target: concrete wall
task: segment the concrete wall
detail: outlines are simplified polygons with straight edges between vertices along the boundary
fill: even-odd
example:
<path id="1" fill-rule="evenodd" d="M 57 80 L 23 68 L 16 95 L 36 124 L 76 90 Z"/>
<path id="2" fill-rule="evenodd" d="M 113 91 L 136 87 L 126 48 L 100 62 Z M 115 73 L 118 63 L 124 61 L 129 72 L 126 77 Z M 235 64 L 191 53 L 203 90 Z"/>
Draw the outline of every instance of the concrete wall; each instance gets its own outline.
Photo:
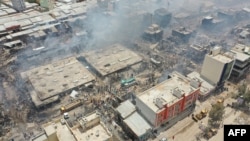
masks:
<path id="1" fill-rule="evenodd" d="M 152 125 L 155 125 L 156 117 L 156 113 L 152 110 L 144 103 L 136 96 L 135 100 L 136 102 L 136 106 L 138 110 L 138 112 L 142 114 L 145 119 Z"/>
<path id="2" fill-rule="evenodd" d="M 233 60 L 232 62 L 228 63 L 224 66 L 222 74 L 220 79 L 220 83 L 224 83 L 230 76 L 233 68 L 234 62 Z"/>
<path id="3" fill-rule="evenodd" d="M 55 131 L 53 134 L 48 135 L 48 141 L 58 141 L 57 135 Z"/>
<path id="4" fill-rule="evenodd" d="M 222 72 L 225 64 L 214 59 L 208 55 L 206 55 L 204 60 L 201 72 L 201 76 L 206 80 L 212 84 L 215 85 L 218 83 L 221 77 Z"/>
<path id="5" fill-rule="evenodd" d="M 97 118 L 90 120 L 92 121 L 87 121 L 85 124 L 85 130 L 86 130 L 95 126 L 100 123 L 100 118 L 99 117 Z"/>

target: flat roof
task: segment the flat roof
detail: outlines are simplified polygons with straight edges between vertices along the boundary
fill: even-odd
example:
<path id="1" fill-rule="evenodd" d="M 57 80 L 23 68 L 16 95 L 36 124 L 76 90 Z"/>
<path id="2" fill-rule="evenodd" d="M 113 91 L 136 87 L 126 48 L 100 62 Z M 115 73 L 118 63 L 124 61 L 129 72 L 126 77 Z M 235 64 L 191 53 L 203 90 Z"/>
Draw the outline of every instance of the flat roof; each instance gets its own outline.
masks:
<path id="1" fill-rule="evenodd" d="M 46 134 L 42 134 L 32 139 L 32 141 L 43 141 L 47 140 L 47 138 Z"/>
<path id="2" fill-rule="evenodd" d="M 37 108 L 41 107 L 54 102 L 58 100 L 59 100 L 59 96 L 57 95 L 42 101 L 43 100 L 40 100 L 37 94 L 33 89 L 31 92 L 30 90 L 30 95 L 32 100 L 34 104 Z"/>
<path id="3" fill-rule="evenodd" d="M 182 75 L 177 72 L 173 72 L 171 75 L 171 78 L 168 79 L 145 91 L 138 95 L 138 98 L 142 101 L 147 104 L 148 108 L 149 107 L 155 112 L 162 109 L 161 107 L 157 106 L 157 100 L 160 100 L 164 105 L 167 104 L 171 104 L 176 102 L 180 100 L 183 94 L 187 95 L 197 89 L 191 87 L 190 82 L 186 77 Z"/>
<path id="4" fill-rule="evenodd" d="M 236 54 L 236 60 L 238 60 L 242 62 L 248 61 L 250 57 L 249 55 L 243 53 L 233 50 L 231 50 L 232 52 Z"/>
<path id="5" fill-rule="evenodd" d="M 139 137 L 146 133 L 147 131 L 151 129 L 151 126 L 146 122 L 144 118 L 140 116 L 136 111 L 135 113 L 134 113 L 130 116 L 124 120 L 125 124 Z"/>
<path id="6" fill-rule="evenodd" d="M 223 63 L 228 63 L 232 61 L 233 61 L 233 59 L 223 54 L 219 54 L 215 55 L 214 56 L 212 55 L 208 55 L 214 59 L 219 61 Z"/>
<path id="7" fill-rule="evenodd" d="M 45 132 L 47 135 L 48 136 L 52 135 L 52 134 L 56 133 L 56 130 L 54 126 L 52 125 L 48 125 L 50 126 L 45 126 L 44 128 Z"/>
<path id="8" fill-rule="evenodd" d="M 242 54 L 245 50 L 245 48 L 249 48 L 249 46 L 242 44 L 237 44 L 231 49 L 238 52 L 242 52 Z"/>
<path id="9" fill-rule="evenodd" d="M 43 125 L 43 127 L 47 135 L 48 137 L 49 135 L 47 134 L 50 134 L 56 132 L 56 133 L 58 140 L 59 141 L 76 141 L 76 140 L 69 129 L 66 124 L 62 125 L 61 122 L 55 122 L 57 123 L 52 122 L 48 122 L 50 123 L 45 123 L 47 124 Z"/>
<path id="10" fill-rule="evenodd" d="M 81 131 L 81 127 L 73 129 L 72 130 L 73 134 L 77 140 L 78 141 L 104 141 L 110 139 L 112 136 L 111 135 L 105 128 L 102 124 L 99 124 L 90 129 L 84 132 Z"/>
<path id="11" fill-rule="evenodd" d="M 93 119 L 99 118 L 99 114 L 98 116 L 97 113 L 93 112 L 95 113 L 92 113 L 88 115 L 83 117 L 82 120 L 83 118 L 86 119 L 87 123 L 89 121 L 95 120 Z"/>
<path id="12" fill-rule="evenodd" d="M 40 100 L 44 100 L 76 87 L 85 84 L 89 82 L 94 81 L 95 77 L 74 57 L 70 57 L 53 63 L 35 68 L 32 69 L 22 73 L 21 75 L 23 78 L 27 77 L 37 94 Z"/>
<path id="13" fill-rule="evenodd" d="M 127 67 L 128 66 L 138 63 L 142 61 L 142 58 L 138 55 L 132 51 L 119 44 L 115 44 L 110 47 L 106 48 L 99 49 L 97 50 L 93 50 L 83 53 L 83 56 L 89 64 L 90 64 L 103 76 L 105 76 L 112 73 Z"/>
<path id="14" fill-rule="evenodd" d="M 126 100 L 126 101 L 121 103 L 116 109 L 123 119 L 124 119 L 130 115 L 135 111 L 136 111 L 136 109 L 134 105 L 128 100 Z"/>
<path id="15" fill-rule="evenodd" d="M 216 88 L 213 86 L 213 85 L 201 78 L 200 74 L 197 72 L 192 72 L 188 74 L 187 77 L 191 79 L 198 79 L 201 83 L 201 85 L 200 90 L 201 94 L 206 94 L 210 92 Z"/>

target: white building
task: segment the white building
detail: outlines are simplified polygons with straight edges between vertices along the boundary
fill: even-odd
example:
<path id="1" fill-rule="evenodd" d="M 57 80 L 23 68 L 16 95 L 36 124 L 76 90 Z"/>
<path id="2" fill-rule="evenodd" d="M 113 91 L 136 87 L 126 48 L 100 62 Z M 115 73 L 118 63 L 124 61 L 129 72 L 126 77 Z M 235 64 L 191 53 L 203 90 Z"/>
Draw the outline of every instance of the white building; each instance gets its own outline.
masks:
<path id="1" fill-rule="evenodd" d="M 229 77 L 232 71 L 233 66 L 235 61 L 235 54 L 234 54 L 231 52 L 222 53 L 221 51 L 221 47 L 217 46 L 216 46 L 206 55 L 204 60 L 201 72 L 201 77 L 205 80 L 211 84 L 215 86 L 221 86 Z"/>

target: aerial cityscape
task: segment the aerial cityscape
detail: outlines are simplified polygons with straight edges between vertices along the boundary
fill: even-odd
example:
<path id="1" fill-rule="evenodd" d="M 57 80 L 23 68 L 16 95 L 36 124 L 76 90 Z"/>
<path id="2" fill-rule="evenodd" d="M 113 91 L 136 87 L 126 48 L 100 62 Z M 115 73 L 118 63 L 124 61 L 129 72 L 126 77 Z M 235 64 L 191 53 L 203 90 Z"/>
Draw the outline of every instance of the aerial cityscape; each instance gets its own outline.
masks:
<path id="1" fill-rule="evenodd" d="M 209 141 L 227 141 L 227 125 L 234 125 L 240 127 L 250 124 L 250 0 L 244 0 L 0 0 L 0 141 Z M 243 138 L 245 133 L 249 139 L 250 128 L 240 133 Z M 234 131 L 230 132 L 234 137 Z"/>

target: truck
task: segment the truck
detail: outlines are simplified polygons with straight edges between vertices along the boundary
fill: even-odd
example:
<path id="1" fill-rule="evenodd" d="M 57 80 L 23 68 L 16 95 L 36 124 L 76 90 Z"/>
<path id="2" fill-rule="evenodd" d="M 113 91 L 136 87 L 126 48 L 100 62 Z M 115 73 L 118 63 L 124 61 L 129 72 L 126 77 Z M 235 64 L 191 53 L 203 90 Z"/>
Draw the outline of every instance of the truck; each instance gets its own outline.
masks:
<path id="1" fill-rule="evenodd" d="M 201 112 L 195 115 L 193 113 L 192 116 L 193 120 L 197 122 L 198 121 L 206 117 L 208 112 L 208 110 L 207 109 L 203 109 L 202 111 L 201 109 Z"/>
<path id="2" fill-rule="evenodd" d="M 81 99 L 77 99 L 79 100 L 76 100 L 64 106 L 61 106 L 60 110 L 62 114 L 63 113 L 67 112 L 83 104 L 82 100 Z"/>
<path id="3" fill-rule="evenodd" d="M 121 82 L 121 86 L 124 87 L 129 87 L 137 83 L 136 82 L 136 81 L 134 77 L 132 77 L 128 79 L 122 79 Z"/>

